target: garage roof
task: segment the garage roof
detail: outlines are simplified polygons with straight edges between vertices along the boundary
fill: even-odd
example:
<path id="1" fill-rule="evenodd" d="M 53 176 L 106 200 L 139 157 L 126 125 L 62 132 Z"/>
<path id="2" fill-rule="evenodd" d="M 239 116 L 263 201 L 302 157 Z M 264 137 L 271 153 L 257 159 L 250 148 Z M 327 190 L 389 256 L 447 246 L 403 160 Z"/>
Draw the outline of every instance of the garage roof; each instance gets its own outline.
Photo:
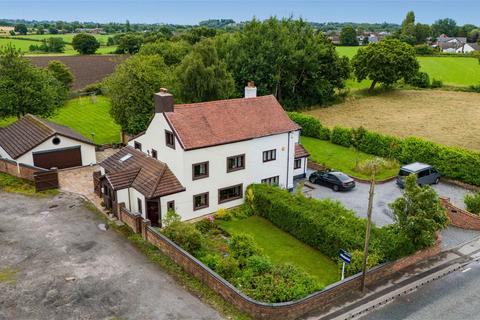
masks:
<path id="1" fill-rule="evenodd" d="M 0 146 L 14 159 L 16 159 L 48 139 L 56 135 L 60 135 L 85 143 L 95 145 L 92 141 L 86 138 L 67 127 L 53 123 L 29 114 L 24 116 L 24 117 L 8 126 L 0 129 Z"/>
<path id="2" fill-rule="evenodd" d="M 99 164 L 107 171 L 105 176 L 114 190 L 124 189 L 128 187 L 133 187 L 148 199 L 164 196 L 175 193 L 184 191 L 185 189 L 174 175 L 166 164 L 148 156 L 144 153 L 127 145 L 115 154 L 109 157 Z"/>

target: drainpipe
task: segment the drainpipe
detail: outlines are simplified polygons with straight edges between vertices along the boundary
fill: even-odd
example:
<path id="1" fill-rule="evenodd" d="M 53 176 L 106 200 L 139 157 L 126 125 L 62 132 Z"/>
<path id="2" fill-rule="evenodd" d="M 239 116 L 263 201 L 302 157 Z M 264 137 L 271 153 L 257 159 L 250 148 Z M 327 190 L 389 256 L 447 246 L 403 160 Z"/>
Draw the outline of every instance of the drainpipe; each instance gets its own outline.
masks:
<path id="1" fill-rule="evenodd" d="M 130 192 L 130 188 L 127 188 L 128 197 L 129 205 L 129 211 L 132 212 L 131 207 L 131 199 Z"/>
<path id="2" fill-rule="evenodd" d="M 287 167 L 286 184 L 287 190 L 290 190 L 288 183 L 289 181 L 289 169 L 290 151 L 290 140 L 291 132 L 289 132 L 288 135 L 287 155 Z"/>

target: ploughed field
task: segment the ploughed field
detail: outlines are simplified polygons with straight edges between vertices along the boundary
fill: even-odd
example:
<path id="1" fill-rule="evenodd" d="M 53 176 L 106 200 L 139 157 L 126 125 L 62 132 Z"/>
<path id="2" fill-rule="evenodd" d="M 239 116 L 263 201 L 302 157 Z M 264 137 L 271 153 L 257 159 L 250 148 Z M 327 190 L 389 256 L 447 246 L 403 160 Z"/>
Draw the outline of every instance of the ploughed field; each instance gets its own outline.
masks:
<path id="1" fill-rule="evenodd" d="M 424 138 L 442 144 L 480 150 L 480 98 L 480 94 L 476 93 L 434 90 L 391 90 L 380 95 L 361 98 L 352 98 L 343 103 L 326 108 L 319 108 L 306 112 L 316 117 L 325 125 L 331 127 L 336 125 L 355 128 L 362 126 L 373 131 L 402 137 L 413 136 Z"/>

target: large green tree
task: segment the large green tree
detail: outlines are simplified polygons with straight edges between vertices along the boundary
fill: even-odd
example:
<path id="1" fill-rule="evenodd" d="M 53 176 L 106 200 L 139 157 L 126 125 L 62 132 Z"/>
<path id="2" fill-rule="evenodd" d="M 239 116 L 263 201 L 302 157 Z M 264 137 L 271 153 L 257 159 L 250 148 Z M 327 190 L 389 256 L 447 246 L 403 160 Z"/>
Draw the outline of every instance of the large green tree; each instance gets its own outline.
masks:
<path id="1" fill-rule="evenodd" d="M 96 51 L 100 46 L 100 44 L 94 36 L 89 34 L 83 33 L 79 33 L 81 34 L 78 34 L 73 37 L 72 44 L 73 48 L 81 54 L 94 54 Z"/>
<path id="2" fill-rule="evenodd" d="M 118 38 L 118 43 L 117 52 L 122 53 L 134 54 L 138 52 L 139 51 L 143 41 L 142 37 L 139 35 L 131 33 L 130 33 L 123 35 Z"/>
<path id="3" fill-rule="evenodd" d="M 22 35 L 26 35 L 28 31 L 27 26 L 24 24 L 17 24 L 16 26 L 15 24 L 14 31 Z"/>
<path id="4" fill-rule="evenodd" d="M 419 71 L 419 65 L 415 55 L 415 51 L 413 47 L 397 39 L 386 39 L 377 43 L 370 43 L 367 47 L 359 49 L 357 53 L 352 59 L 352 65 L 355 76 L 359 82 L 367 78 L 373 81 L 369 89 L 372 91 L 377 83 L 381 83 L 385 85 L 392 85 L 402 78 L 407 81 L 413 77 Z"/>
<path id="5" fill-rule="evenodd" d="M 341 30 L 340 37 L 340 44 L 346 46 L 358 46 L 359 44 L 357 37 L 357 34 L 355 30 L 352 26 L 346 26 Z"/>
<path id="6" fill-rule="evenodd" d="M 431 27 L 432 29 L 433 35 L 437 37 L 438 36 L 442 34 L 444 34 L 451 37 L 456 36 L 458 29 L 456 21 L 450 18 L 446 18 L 444 19 L 440 19 L 434 22 Z"/>
<path id="7" fill-rule="evenodd" d="M 414 36 L 415 36 L 415 15 L 413 11 L 409 11 L 406 15 L 405 19 L 402 22 L 401 28 L 401 32 L 403 35 Z"/>
<path id="8" fill-rule="evenodd" d="M 171 89 L 173 81 L 170 68 L 164 62 L 163 58 L 158 55 L 136 55 L 127 59 L 116 68 L 115 72 L 106 79 L 104 87 L 106 93 L 112 100 L 111 114 L 114 119 L 122 128 L 126 132 L 130 134 L 136 134 L 146 129 L 154 109 L 153 98 L 154 93 L 163 87 Z"/>
<path id="9" fill-rule="evenodd" d="M 431 29 L 429 25 L 428 24 L 424 24 L 418 23 L 415 26 L 415 34 L 416 42 L 417 44 L 421 44 L 426 42 L 427 38 L 431 36 Z"/>
<path id="10" fill-rule="evenodd" d="M 47 68 L 58 81 L 68 90 L 70 89 L 73 83 L 74 77 L 72 73 L 68 67 L 63 63 L 61 61 L 53 60 L 48 63 L 48 64 Z"/>
<path id="11" fill-rule="evenodd" d="M 347 58 L 340 58 L 333 45 L 322 33 L 315 30 L 306 22 L 299 20 L 271 18 L 262 22 L 254 20 L 246 24 L 242 31 L 233 35 L 226 34 L 217 39 L 218 51 L 221 58 L 225 58 L 230 71 L 233 75 L 239 94 L 250 79 L 257 84 L 259 95 L 274 94 L 286 108 L 291 110 L 313 105 L 324 104 L 334 96 L 335 90 L 344 86 L 344 80 L 349 77 L 349 67 Z"/>
<path id="12" fill-rule="evenodd" d="M 211 39 L 205 39 L 195 45 L 192 52 L 188 55 L 178 67 L 176 71 L 178 82 L 179 95 L 184 102 L 199 102 L 230 98 L 233 95 L 235 87 L 233 77 L 227 69 L 226 64 L 220 60 L 213 42 Z"/>
<path id="13" fill-rule="evenodd" d="M 9 44 L 8 46 L 0 49 L 0 118 L 4 117 L 13 116 L 20 117 L 28 113 L 44 116 L 49 116 L 59 107 L 63 104 L 66 97 L 66 91 L 62 84 L 46 69 L 34 67 L 30 64 L 29 60 L 23 58 L 19 50 Z"/>
<path id="14" fill-rule="evenodd" d="M 155 42 L 143 45 L 139 53 L 139 54 L 144 55 L 153 55 L 157 54 L 163 57 L 164 61 L 168 66 L 177 65 L 181 63 L 184 58 L 192 49 L 192 45 L 185 41 L 172 41 L 160 40 Z"/>
<path id="15" fill-rule="evenodd" d="M 436 239 L 435 233 L 439 230 L 446 228 L 448 224 L 448 218 L 445 210 L 442 206 L 438 196 L 434 189 L 429 186 L 417 186 L 417 179 L 415 175 L 411 175 L 405 178 L 405 188 L 404 195 L 390 204 L 396 219 L 400 232 L 408 238 L 416 250 L 424 248 L 433 245 Z"/>

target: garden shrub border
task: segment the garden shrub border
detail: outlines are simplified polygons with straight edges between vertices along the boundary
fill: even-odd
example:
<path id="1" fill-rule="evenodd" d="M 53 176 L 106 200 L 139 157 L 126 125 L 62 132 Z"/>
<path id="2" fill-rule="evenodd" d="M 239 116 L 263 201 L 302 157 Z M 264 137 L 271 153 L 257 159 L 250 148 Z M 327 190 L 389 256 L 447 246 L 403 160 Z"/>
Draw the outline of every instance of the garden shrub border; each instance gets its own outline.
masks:
<path id="1" fill-rule="evenodd" d="M 398 160 L 401 163 L 424 162 L 434 166 L 441 172 L 442 176 L 470 184 L 480 186 L 480 152 L 462 148 L 446 146 L 419 138 L 415 137 L 400 138 L 375 132 L 369 131 L 363 128 L 354 129 L 335 126 L 328 137 L 324 133 L 328 128 L 324 127 L 318 119 L 312 116 L 293 112 L 289 112 L 289 117 L 303 128 L 304 126 L 308 130 L 302 130 L 302 135 L 306 136 L 330 141 L 335 144 L 350 147 L 355 143 L 359 151 L 376 156 Z"/>

